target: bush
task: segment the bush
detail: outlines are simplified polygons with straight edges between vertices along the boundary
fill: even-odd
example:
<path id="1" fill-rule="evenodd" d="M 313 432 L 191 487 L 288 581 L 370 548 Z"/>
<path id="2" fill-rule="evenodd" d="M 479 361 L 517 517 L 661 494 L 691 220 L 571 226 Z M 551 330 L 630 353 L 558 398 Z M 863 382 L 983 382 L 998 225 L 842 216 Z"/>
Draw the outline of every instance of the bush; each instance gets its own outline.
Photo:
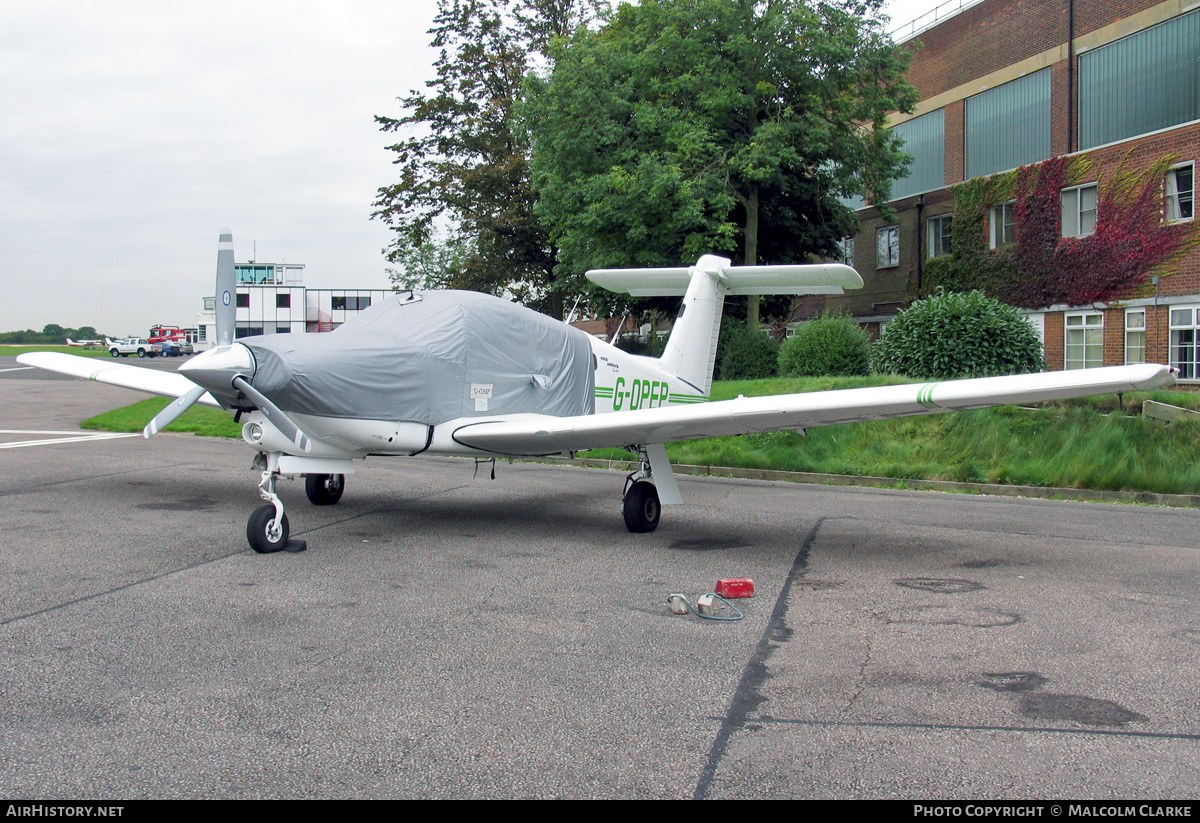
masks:
<path id="1" fill-rule="evenodd" d="M 727 380 L 768 378 L 776 375 L 779 346 L 768 333 L 762 331 L 750 332 L 743 322 L 725 318 L 722 322 L 716 357 L 715 379 Z"/>
<path id="2" fill-rule="evenodd" d="M 784 341 L 779 354 L 779 369 L 781 376 L 790 377 L 817 376 L 851 376 L 866 375 L 870 373 L 869 359 L 871 346 L 870 335 L 849 314 L 824 312 L 816 318 L 797 327 L 794 336 Z"/>
<path id="3" fill-rule="evenodd" d="M 872 363 L 873 371 L 936 379 L 1037 372 L 1043 369 L 1043 346 L 1037 332 L 1019 311 L 979 292 L 950 293 L 940 290 L 934 295 L 912 304 L 887 325 L 874 349 Z"/>

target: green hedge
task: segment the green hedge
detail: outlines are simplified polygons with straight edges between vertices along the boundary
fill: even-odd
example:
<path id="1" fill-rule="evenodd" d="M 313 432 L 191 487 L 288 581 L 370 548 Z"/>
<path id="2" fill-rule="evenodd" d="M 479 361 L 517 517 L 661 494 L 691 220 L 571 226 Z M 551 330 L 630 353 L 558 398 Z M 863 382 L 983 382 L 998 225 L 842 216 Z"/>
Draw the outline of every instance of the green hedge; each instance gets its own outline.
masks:
<path id="1" fill-rule="evenodd" d="M 914 303 L 888 324 L 873 350 L 871 365 L 875 372 L 939 379 L 1037 372 L 1043 369 L 1043 344 L 1034 328 L 1019 311 L 979 292 L 953 293 L 940 291 Z"/>

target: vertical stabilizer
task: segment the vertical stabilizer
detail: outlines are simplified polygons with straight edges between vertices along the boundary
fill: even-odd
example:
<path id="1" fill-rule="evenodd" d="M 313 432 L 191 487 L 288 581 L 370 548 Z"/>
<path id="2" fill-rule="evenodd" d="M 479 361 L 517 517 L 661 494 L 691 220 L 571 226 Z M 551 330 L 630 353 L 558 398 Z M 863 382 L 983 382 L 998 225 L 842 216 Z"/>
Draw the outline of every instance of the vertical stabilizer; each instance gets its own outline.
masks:
<path id="1" fill-rule="evenodd" d="M 722 270 L 731 265 L 731 260 L 705 255 L 689 271 L 689 283 L 679 312 L 660 362 L 661 368 L 691 385 L 707 397 L 710 392 L 719 332 L 725 297 L 728 291 L 723 282 Z"/>
<path id="2" fill-rule="evenodd" d="M 215 321 L 218 347 L 231 345 L 233 341 L 236 315 L 236 293 L 234 251 L 231 230 L 227 228 L 220 230 L 216 278 Z"/>

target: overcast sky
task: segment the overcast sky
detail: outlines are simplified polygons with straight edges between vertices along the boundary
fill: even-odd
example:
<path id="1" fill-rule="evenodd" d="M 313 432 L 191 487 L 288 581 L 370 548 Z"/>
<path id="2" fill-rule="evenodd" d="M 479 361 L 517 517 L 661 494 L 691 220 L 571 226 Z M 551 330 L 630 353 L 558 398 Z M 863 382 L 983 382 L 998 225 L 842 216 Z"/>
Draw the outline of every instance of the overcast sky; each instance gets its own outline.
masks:
<path id="1" fill-rule="evenodd" d="M 288 0 L 169 4 L 147 0 L 39 0 L 0 7 L 0 331 L 91 325 L 111 335 L 144 335 L 152 323 L 193 326 L 204 296 L 212 295 L 218 232 L 226 225 L 233 230 L 237 261 L 305 263 L 307 286 L 331 288 L 389 288 L 382 251 L 390 239 L 384 225 L 369 219 L 376 189 L 393 180 L 392 158 L 372 116 L 400 114 L 396 98 L 431 78 L 433 55 L 427 40 L 437 0 Z M 939 5 L 939 0 L 893 0 L 889 5 L 894 22 L 903 23 Z"/>

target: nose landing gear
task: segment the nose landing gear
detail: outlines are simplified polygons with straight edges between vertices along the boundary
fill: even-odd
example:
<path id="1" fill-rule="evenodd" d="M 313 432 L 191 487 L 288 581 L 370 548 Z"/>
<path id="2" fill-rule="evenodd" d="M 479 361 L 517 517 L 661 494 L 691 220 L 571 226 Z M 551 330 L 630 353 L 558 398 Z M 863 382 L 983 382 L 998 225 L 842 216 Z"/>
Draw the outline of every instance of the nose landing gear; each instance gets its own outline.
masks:
<path id="1" fill-rule="evenodd" d="M 290 531 L 288 520 L 282 502 L 276 493 L 276 485 L 280 472 L 267 469 L 262 472 L 259 488 L 260 495 L 268 504 L 257 508 L 250 517 L 247 524 L 247 540 L 256 553 L 271 553 L 280 551 L 299 552 L 307 548 L 306 541 L 289 540 Z"/>

